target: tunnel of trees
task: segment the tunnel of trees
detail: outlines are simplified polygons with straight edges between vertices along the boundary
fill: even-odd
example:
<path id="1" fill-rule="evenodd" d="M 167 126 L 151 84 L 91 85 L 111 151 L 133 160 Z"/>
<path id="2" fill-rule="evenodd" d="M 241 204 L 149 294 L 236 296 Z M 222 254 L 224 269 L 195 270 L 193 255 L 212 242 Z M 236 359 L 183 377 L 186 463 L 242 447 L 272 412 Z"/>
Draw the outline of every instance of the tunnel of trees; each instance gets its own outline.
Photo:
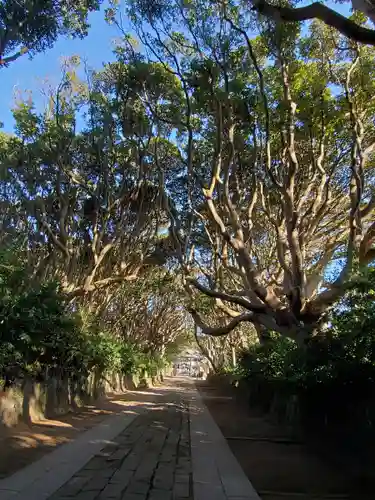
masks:
<path id="1" fill-rule="evenodd" d="M 178 351 L 195 340 L 215 372 L 232 370 L 233 350 L 241 359 L 235 371 L 249 382 L 253 401 L 320 432 L 352 432 L 359 447 L 368 437 L 374 424 L 375 352 L 374 320 L 375 198 L 375 40 L 371 2 L 354 2 L 349 18 L 315 3 L 304 9 L 286 2 L 182 0 L 129 0 L 123 3 L 112 0 L 102 14 L 120 37 L 114 49 L 115 60 L 92 70 L 75 55 L 64 59 L 59 85 L 49 89 L 47 107 L 39 110 L 29 98 L 14 103 L 15 133 L 0 132 L 0 368 L 4 381 L 30 376 L 44 378 L 48 370 L 63 370 L 70 378 L 113 369 L 124 373 L 162 370 Z M 0 7 L 0 52 L 2 73 L 21 58 L 49 49 L 60 36 L 84 37 L 89 29 L 89 12 L 100 9 L 100 1 L 48 2 L 4 0 Z M 131 36 L 125 27 L 124 17 L 132 26 Z M 354 422 L 348 431 L 349 416 Z"/>

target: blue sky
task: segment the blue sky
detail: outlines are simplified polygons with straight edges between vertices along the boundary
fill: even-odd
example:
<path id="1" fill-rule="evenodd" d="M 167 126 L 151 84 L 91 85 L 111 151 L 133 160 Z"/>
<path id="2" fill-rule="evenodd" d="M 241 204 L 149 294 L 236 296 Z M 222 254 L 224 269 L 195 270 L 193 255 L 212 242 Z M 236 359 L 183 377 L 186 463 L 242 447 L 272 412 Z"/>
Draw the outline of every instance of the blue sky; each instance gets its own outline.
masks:
<path id="1" fill-rule="evenodd" d="M 114 39 L 119 37 L 119 32 L 115 26 L 109 26 L 104 19 L 104 5 L 100 12 L 91 13 L 89 19 L 91 26 L 88 36 L 82 40 L 78 39 L 72 40 L 61 38 L 57 41 L 52 49 L 48 49 L 45 53 L 37 54 L 31 61 L 27 55 L 21 57 L 6 68 L 1 69 L 0 120 L 4 125 L 3 131 L 10 132 L 13 128 L 13 119 L 11 109 L 14 102 L 14 96 L 17 91 L 32 90 L 32 96 L 37 106 L 43 102 L 43 98 L 40 94 L 40 88 L 45 84 L 42 80 L 46 80 L 53 85 L 59 83 L 61 58 L 65 56 L 78 55 L 82 58 L 86 58 L 89 66 L 99 68 L 103 63 L 114 59 L 112 52 Z"/>
<path id="2" fill-rule="evenodd" d="M 119 37 L 120 33 L 115 26 L 109 26 L 104 19 L 104 10 L 106 6 L 105 1 L 101 11 L 90 14 L 89 20 L 91 25 L 88 36 L 82 40 L 77 39 L 71 40 L 64 38 L 60 38 L 53 47 L 42 54 L 38 54 L 31 60 L 26 56 L 22 56 L 8 67 L 1 70 L 0 120 L 4 125 L 3 131 L 10 133 L 13 129 L 13 119 L 11 109 L 14 103 L 14 95 L 20 91 L 31 91 L 33 100 L 38 108 L 42 107 L 43 99 L 40 92 L 41 87 L 49 84 L 53 86 L 57 84 L 61 75 L 60 66 L 62 57 L 77 55 L 87 60 L 89 67 L 100 68 L 104 62 L 108 62 L 114 59 L 112 52 L 114 39 Z M 349 14 L 349 5 L 338 5 L 330 1 L 326 3 L 345 15 Z"/>

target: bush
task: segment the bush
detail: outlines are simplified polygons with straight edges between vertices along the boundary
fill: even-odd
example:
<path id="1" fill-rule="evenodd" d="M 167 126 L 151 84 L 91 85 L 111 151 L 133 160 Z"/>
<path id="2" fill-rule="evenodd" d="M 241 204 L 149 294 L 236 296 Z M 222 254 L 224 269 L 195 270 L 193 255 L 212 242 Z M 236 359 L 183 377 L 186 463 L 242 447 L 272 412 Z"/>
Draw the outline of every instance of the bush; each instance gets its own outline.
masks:
<path id="1" fill-rule="evenodd" d="M 76 340 L 77 325 L 74 317 L 68 313 L 63 297 L 56 283 L 39 284 L 35 283 L 27 283 L 27 276 L 26 271 L 22 266 L 4 265 L 0 265 L 0 338 L 1 342 L 0 357 L 0 369 L 6 377 L 21 377 L 28 373 L 36 376 L 42 375 L 46 368 L 58 365 L 66 367 L 75 362 L 73 352 L 77 351 Z"/>
<path id="2" fill-rule="evenodd" d="M 73 311 L 58 283 L 52 282 L 47 283 L 31 282 L 27 268 L 22 263 L 17 252 L 0 253 L 0 379 L 9 384 L 14 380 L 30 377 L 36 380 L 43 380 L 52 376 L 71 381 L 76 388 L 85 386 L 89 375 L 94 372 L 97 380 L 113 373 L 143 376 L 146 372 L 149 377 L 156 377 L 167 363 L 165 358 L 149 352 L 136 344 L 115 336 L 95 316 L 83 308 Z"/>
<path id="3" fill-rule="evenodd" d="M 374 429 L 375 419 L 375 302 L 369 299 L 373 294 L 374 273 L 370 272 L 365 279 L 356 284 L 332 314 L 330 327 L 325 338 L 313 338 L 306 346 L 299 346 L 289 340 L 274 335 L 266 345 L 255 345 L 241 356 L 239 369 L 240 375 L 248 380 L 251 390 L 251 402 L 260 406 L 266 411 L 272 411 L 278 418 L 302 427 L 308 433 L 335 440 L 336 444 L 345 445 L 351 452 L 355 451 L 362 452 L 368 448 L 367 443 L 375 437 Z"/>
<path id="4" fill-rule="evenodd" d="M 143 363 L 153 371 L 156 362 L 153 358 L 147 359 L 142 351 L 128 342 L 113 337 L 111 333 L 102 328 L 95 317 L 84 310 L 74 313 L 70 310 L 64 296 L 57 283 L 30 283 L 26 268 L 10 255 L 1 254 L 0 259 L 0 377 L 8 382 L 13 379 L 20 379 L 27 375 L 37 379 L 44 379 L 48 373 L 64 377 L 85 378 L 94 370 L 101 375 L 110 372 L 129 374 L 137 372 Z"/>

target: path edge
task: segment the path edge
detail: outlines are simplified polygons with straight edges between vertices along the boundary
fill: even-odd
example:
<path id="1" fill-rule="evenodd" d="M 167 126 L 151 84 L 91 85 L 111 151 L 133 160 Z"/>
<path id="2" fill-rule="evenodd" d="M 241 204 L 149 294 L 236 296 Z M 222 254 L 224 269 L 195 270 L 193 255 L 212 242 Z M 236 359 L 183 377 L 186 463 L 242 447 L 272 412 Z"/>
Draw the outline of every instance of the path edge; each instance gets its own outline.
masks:
<path id="1" fill-rule="evenodd" d="M 226 440 L 204 402 L 199 390 L 194 382 L 194 394 L 189 399 L 189 414 L 190 436 L 193 483 L 194 500 L 262 500 L 245 474 L 242 468 L 233 454 Z"/>

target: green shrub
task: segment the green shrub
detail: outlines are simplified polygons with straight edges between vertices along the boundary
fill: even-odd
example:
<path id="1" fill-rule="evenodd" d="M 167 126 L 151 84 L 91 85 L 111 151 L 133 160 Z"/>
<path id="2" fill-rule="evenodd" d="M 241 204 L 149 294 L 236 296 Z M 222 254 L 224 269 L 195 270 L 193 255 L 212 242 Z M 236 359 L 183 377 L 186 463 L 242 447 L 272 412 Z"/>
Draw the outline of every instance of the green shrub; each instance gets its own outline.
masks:
<path id="1" fill-rule="evenodd" d="M 31 281 L 28 271 L 16 253 L 0 253 L 0 380 L 30 376 L 41 379 L 54 374 L 58 376 L 84 382 L 90 373 L 94 372 L 101 377 L 111 373 L 134 374 L 141 375 L 145 372 L 150 376 L 156 376 L 165 366 L 167 362 L 165 358 L 155 354 L 147 352 L 143 348 L 121 338 L 116 337 L 101 324 L 96 316 L 83 309 L 73 312 L 57 282 L 41 283 Z"/>
<path id="2" fill-rule="evenodd" d="M 115 339 L 109 332 L 103 331 L 93 315 L 72 313 L 57 283 L 38 283 L 29 282 L 27 269 L 7 255 L 0 255 L 0 378 L 21 378 L 27 375 L 39 378 L 45 377 L 48 371 L 66 377 L 87 377 L 91 371 L 96 370 L 100 373 L 111 372 L 133 373 L 136 368 L 137 358 L 140 354 L 135 347 L 119 339 Z"/>
<path id="3" fill-rule="evenodd" d="M 1 342 L 0 359 L 0 369 L 11 373 L 15 376 L 22 376 L 26 373 L 40 375 L 48 367 L 52 367 L 58 364 L 67 368 L 71 359 L 71 352 L 76 343 L 76 337 L 77 325 L 74 317 L 67 312 L 64 299 L 56 283 L 39 284 L 30 282 L 26 287 L 27 278 L 25 269 L 21 266 L 15 267 L 1 265 L 0 270 L 0 338 Z"/>
<path id="4" fill-rule="evenodd" d="M 374 274 L 371 270 L 368 275 L 352 288 L 331 315 L 331 324 L 326 336 L 312 338 L 307 345 L 299 346 L 290 340 L 274 336 L 264 345 L 255 345 L 241 356 L 239 366 L 239 374 L 248 381 L 251 389 L 251 402 L 261 406 L 263 410 L 275 412 L 280 419 L 290 419 L 290 406 L 294 406 L 292 423 L 301 426 L 311 433 L 333 439 L 338 443 L 343 444 L 352 450 L 363 451 L 370 439 L 374 439 L 375 411 L 375 302 L 371 300 L 373 293 Z"/>

